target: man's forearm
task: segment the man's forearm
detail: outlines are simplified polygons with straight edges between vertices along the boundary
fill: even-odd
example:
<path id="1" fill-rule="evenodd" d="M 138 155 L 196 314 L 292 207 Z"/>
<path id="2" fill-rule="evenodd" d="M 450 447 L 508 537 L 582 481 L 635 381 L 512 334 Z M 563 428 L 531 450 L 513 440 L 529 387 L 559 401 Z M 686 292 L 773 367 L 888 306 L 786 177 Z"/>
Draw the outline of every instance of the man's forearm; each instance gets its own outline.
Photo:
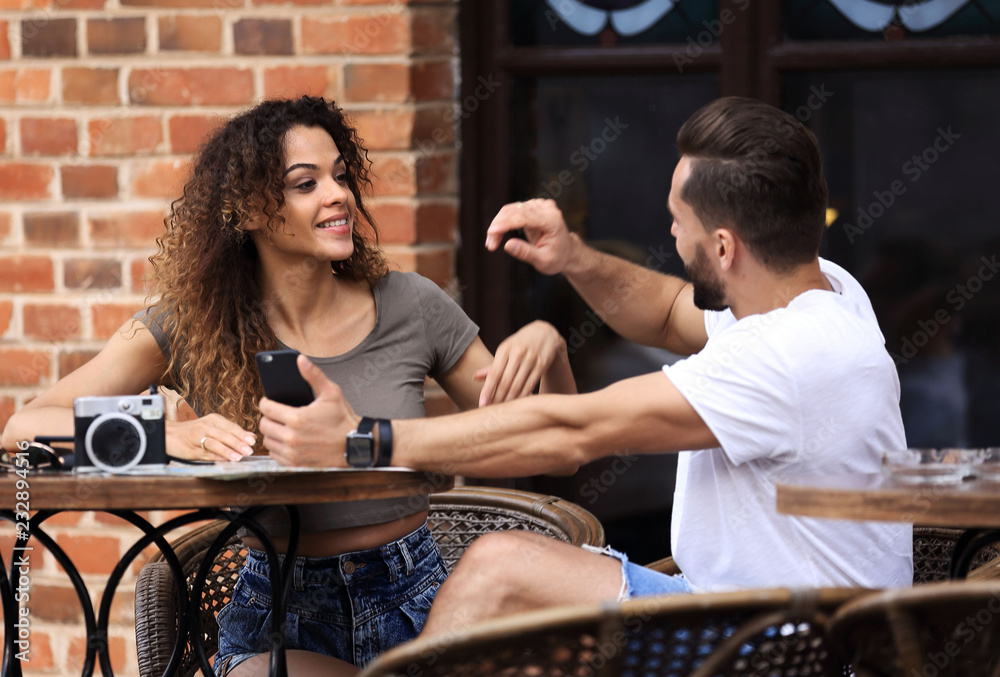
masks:
<path id="1" fill-rule="evenodd" d="M 666 347 L 669 339 L 669 317 L 674 304 L 686 283 L 683 279 L 657 272 L 612 255 L 600 252 L 587 245 L 579 236 L 573 234 L 573 255 L 562 273 L 597 315 L 619 334 L 627 339 L 646 345 Z"/>

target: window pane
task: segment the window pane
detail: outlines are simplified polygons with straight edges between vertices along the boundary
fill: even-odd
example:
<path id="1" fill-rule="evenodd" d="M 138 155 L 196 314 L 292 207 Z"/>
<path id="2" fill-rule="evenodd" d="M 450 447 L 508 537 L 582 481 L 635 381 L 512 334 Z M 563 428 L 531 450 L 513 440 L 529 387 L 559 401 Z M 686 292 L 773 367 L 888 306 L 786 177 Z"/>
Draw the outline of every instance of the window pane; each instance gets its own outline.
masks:
<path id="1" fill-rule="evenodd" d="M 797 74 L 784 78 L 785 108 L 808 122 L 823 148 L 830 189 L 830 204 L 840 215 L 827 231 L 825 255 L 854 273 L 870 294 L 889 348 L 897 361 L 902 387 L 901 405 L 910 446 L 1000 446 L 1000 319 L 1000 231 L 995 203 L 1000 165 L 1000 128 L 996 124 L 996 112 L 1000 107 L 1000 69 L 959 71 L 833 73 Z"/>
<path id="2" fill-rule="evenodd" d="M 544 78 L 517 81 L 512 88 L 511 200 L 550 196 L 558 202 L 571 228 L 602 249 L 658 269 L 679 274 L 683 269 L 675 250 L 666 203 L 677 155 L 675 141 L 678 128 L 696 109 L 718 96 L 717 77 L 706 75 L 571 78 Z M 519 481 L 522 488 L 562 496 L 580 503 L 600 518 L 611 541 L 637 561 L 650 561 L 669 554 L 669 528 L 676 455 L 611 458 L 589 464 L 571 478 L 537 478 Z M 664 351 L 642 347 L 621 339 L 606 326 L 599 313 L 589 309 L 562 276 L 535 275 L 529 265 L 512 263 L 517 327 L 537 317 L 551 321 L 566 338 L 579 389 L 584 393 L 629 376 L 655 371 L 674 357 Z"/>
<path id="3" fill-rule="evenodd" d="M 840 39 L 892 39 L 1000 34 L 1000 3 L 990 0 L 784 0 L 783 7 L 784 30 L 787 38 L 795 40 Z"/>
<path id="4" fill-rule="evenodd" d="M 704 48 L 715 43 L 721 28 L 718 24 L 718 0 L 509 0 L 510 43 L 519 46 L 603 46 L 678 43 L 685 43 L 689 38 Z"/>

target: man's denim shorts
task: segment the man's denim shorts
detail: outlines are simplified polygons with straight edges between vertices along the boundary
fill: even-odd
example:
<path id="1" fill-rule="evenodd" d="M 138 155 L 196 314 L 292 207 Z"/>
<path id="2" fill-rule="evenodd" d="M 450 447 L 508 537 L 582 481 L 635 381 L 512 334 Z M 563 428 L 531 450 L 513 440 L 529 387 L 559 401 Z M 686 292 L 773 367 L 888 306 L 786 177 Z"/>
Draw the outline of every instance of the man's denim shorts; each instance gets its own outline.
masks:
<path id="1" fill-rule="evenodd" d="M 629 562 L 626 555 L 609 547 L 599 548 L 585 544 L 581 546 L 588 551 L 616 558 L 622 563 L 622 585 L 617 601 L 646 596 L 680 594 L 692 594 L 693 590 L 683 574 L 669 575 L 661 573 L 640 565 Z"/>
<path id="2" fill-rule="evenodd" d="M 407 536 L 379 548 L 320 558 L 297 557 L 293 569 L 292 590 L 286 604 L 286 649 L 308 650 L 335 657 L 361 667 L 391 647 L 416 637 L 423 627 L 432 602 L 447 573 L 441 554 L 425 524 Z M 219 650 L 214 663 L 216 674 L 222 676 L 241 662 L 254 655 L 271 651 L 271 590 L 266 554 L 251 548 L 233 591 L 232 599 L 218 614 Z"/>

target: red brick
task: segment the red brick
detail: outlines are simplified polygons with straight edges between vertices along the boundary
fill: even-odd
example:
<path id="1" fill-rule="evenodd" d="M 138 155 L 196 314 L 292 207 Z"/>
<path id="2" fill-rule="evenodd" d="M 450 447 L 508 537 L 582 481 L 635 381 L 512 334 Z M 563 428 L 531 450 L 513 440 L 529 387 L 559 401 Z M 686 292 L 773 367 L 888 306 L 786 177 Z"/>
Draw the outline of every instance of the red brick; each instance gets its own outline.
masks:
<path id="1" fill-rule="evenodd" d="M 0 118 L 0 154 L 6 154 L 7 139 L 6 128 L 6 120 Z"/>
<path id="2" fill-rule="evenodd" d="M 108 536 L 97 536 L 76 532 L 75 533 L 58 535 L 55 540 L 82 574 L 109 574 L 119 560 L 121 553 L 121 545 L 118 537 Z M 64 571 L 60 565 L 59 571 Z"/>
<path id="3" fill-rule="evenodd" d="M 403 158 L 396 156 L 378 155 L 372 157 L 373 163 L 373 194 L 377 196 L 413 196 L 416 192 L 416 179 L 413 161 L 408 158 Z"/>
<path id="4" fill-rule="evenodd" d="M 176 153 L 196 153 L 209 138 L 213 132 L 221 126 L 223 120 L 220 116 L 208 115 L 193 115 L 183 114 L 173 116 L 168 119 L 168 127 L 171 152 Z"/>
<path id="5" fill-rule="evenodd" d="M 136 659 L 130 658 L 131 653 L 125 638 L 113 635 L 108 637 L 108 651 L 113 673 L 120 674 L 127 670 L 130 662 L 134 665 Z M 71 638 L 66 655 L 66 669 L 74 674 L 82 671 L 86 657 L 87 641 L 85 636 Z"/>
<path id="6" fill-rule="evenodd" d="M 10 236 L 12 232 L 11 215 L 5 212 L 0 212 L 0 244 L 4 244 Z"/>
<path id="7" fill-rule="evenodd" d="M 156 211 L 146 211 L 144 212 L 113 212 L 100 216 L 95 216 L 90 219 L 90 233 L 94 246 L 101 249 L 114 248 L 152 248 L 155 244 L 155 239 L 164 232 L 163 213 Z"/>
<path id="8" fill-rule="evenodd" d="M 382 202 L 372 205 L 371 209 L 373 217 L 379 229 L 380 241 L 387 244 L 397 243 L 402 244 L 408 244 L 416 242 L 416 216 L 414 206 L 412 202 L 401 203 L 397 202 Z"/>
<path id="9" fill-rule="evenodd" d="M 130 102 L 134 104 L 175 106 L 190 105 L 241 105 L 251 103 L 254 93 L 252 72 L 247 68 L 183 68 L 137 69 L 130 74 L 128 85 Z"/>
<path id="10" fill-rule="evenodd" d="M 57 4 L 56 8 L 62 10 L 95 10 L 104 9 L 106 4 L 107 0 L 60 0 Z"/>
<path id="11" fill-rule="evenodd" d="M 247 55 L 291 55 L 294 51 L 291 21 L 286 19 L 240 19 L 233 24 L 234 49 L 236 54 Z"/>
<path id="12" fill-rule="evenodd" d="M 0 386 L 25 386 L 40 385 L 47 382 L 50 374 L 50 356 L 48 352 L 18 348 L 0 348 Z"/>
<path id="13" fill-rule="evenodd" d="M 458 163 L 456 154 L 452 153 L 432 155 L 421 155 L 416 162 L 416 171 L 418 191 L 422 193 L 433 193 L 456 194 L 458 190 L 458 181 L 457 177 Z"/>
<path id="14" fill-rule="evenodd" d="M 8 21 L 0 21 L 0 59 L 5 60 L 10 59 L 11 54 L 10 47 L 10 43 L 8 33 Z"/>
<path id="15" fill-rule="evenodd" d="M 221 51 L 222 35 L 222 21 L 220 16 L 190 15 L 170 15 L 158 17 L 159 45 L 160 51 L 181 51 L 214 53 Z"/>
<path id="16" fill-rule="evenodd" d="M 414 54 L 432 53 L 437 54 L 453 54 L 457 48 L 456 40 L 457 36 L 456 10 L 452 8 L 435 8 L 412 10 L 411 27 L 413 38 L 412 50 Z"/>
<path id="17" fill-rule="evenodd" d="M 50 95 L 50 83 L 51 73 L 49 69 L 32 68 L 0 69 L 0 102 L 25 104 L 46 102 Z"/>
<path id="18" fill-rule="evenodd" d="M 116 591 L 115 595 L 112 601 L 111 612 L 109 618 L 110 624 L 114 624 L 125 625 L 129 627 L 134 627 L 135 617 L 135 595 L 134 588 L 130 589 L 126 589 L 127 586 L 121 585 Z M 137 562 L 143 559 L 140 555 L 135 561 Z M 144 565 L 145 560 L 141 561 Z"/>
<path id="19" fill-rule="evenodd" d="M 344 100 L 352 102 L 378 102 L 401 103 L 410 99 L 410 75 L 409 68 L 402 64 L 348 63 L 344 68 Z"/>
<path id="20" fill-rule="evenodd" d="M 128 320 L 137 312 L 146 306 L 141 303 L 128 304 L 120 303 L 118 304 L 95 304 L 91 309 L 91 314 L 94 339 L 109 339 Z"/>
<path id="21" fill-rule="evenodd" d="M 24 236 L 26 243 L 32 246 L 49 247 L 73 247 L 79 244 L 80 236 L 80 226 L 78 212 L 40 212 L 24 214 L 23 219 Z"/>
<path id="22" fill-rule="evenodd" d="M 430 279 L 442 287 L 446 287 L 454 277 L 454 251 L 452 247 L 436 247 L 432 248 L 390 250 L 389 255 L 390 261 L 398 268 L 405 271 L 415 271 Z"/>
<path id="23" fill-rule="evenodd" d="M 64 166 L 60 168 L 63 197 L 70 199 L 87 199 L 112 198 L 118 195 L 118 188 L 117 167 L 110 165 L 79 165 L 77 166 Z"/>
<path id="24" fill-rule="evenodd" d="M 87 32 L 88 52 L 93 55 L 114 54 L 139 54 L 145 51 L 147 42 L 144 16 L 107 19 L 91 19 L 87 21 Z"/>
<path id="25" fill-rule="evenodd" d="M 321 96 L 337 100 L 341 98 L 338 92 L 338 71 L 334 66 L 285 66 L 266 68 L 263 73 L 264 83 L 264 98 L 292 98 L 304 95 Z"/>
<path id="26" fill-rule="evenodd" d="M 20 24 L 22 47 L 22 56 L 27 57 L 75 57 L 77 53 L 77 41 L 76 37 L 77 27 L 76 19 L 72 18 L 53 19 L 46 17 L 23 19 Z"/>
<path id="27" fill-rule="evenodd" d="M 424 152 L 430 152 L 454 146 L 456 134 L 455 116 L 453 108 L 449 106 L 434 106 L 420 109 L 415 114 L 413 130 L 413 138 L 418 141 L 417 148 Z"/>
<path id="28" fill-rule="evenodd" d="M 0 300 L 0 338 L 9 331 L 13 310 L 13 305 L 11 301 L 7 300 Z"/>
<path id="29" fill-rule="evenodd" d="M 94 350 L 72 350 L 68 351 L 64 350 L 59 352 L 58 359 L 58 378 L 62 378 L 85 364 L 95 357 L 98 351 Z M 60 514 L 79 516 L 81 513 L 69 512 Z"/>
<path id="30" fill-rule="evenodd" d="M 0 550 L 6 559 L 8 554 L 12 552 L 12 548 L 18 543 L 24 543 L 19 541 L 15 540 L 15 529 L 10 522 L 4 522 L 0 528 Z M 42 548 L 36 547 L 31 553 L 31 567 L 36 571 L 43 567 L 48 554 Z"/>
<path id="31" fill-rule="evenodd" d="M 416 213 L 416 230 L 418 242 L 454 242 L 458 224 L 458 209 L 454 203 L 429 203 L 425 202 L 418 205 Z"/>
<path id="32" fill-rule="evenodd" d="M 126 156 L 138 154 L 148 154 L 154 152 L 163 140 L 163 136 L 160 118 L 155 116 L 135 116 L 126 118 L 109 118 L 93 120 L 88 124 L 88 136 L 91 156 Z"/>
<path id="33" fill-rule="evenodd" d="M 410 74 L 412 93 L 415 99 L 419 101 L 442 99 L 454 99 L 456 93 L 453 61 L 425 61 L 414 64 L 410 69 Z"/>
<path id="34" fill-rule="evenodd" d="M 5 428 L 10 418 L 15 413 L 15 402 L 13 398 L 9 396 L 0 396 L 0 430 Z M 4 552 L 9 552 L 9 550 L 5 550 Z"/>
<path id="35" fill-rule="evenodd" d="M 32 164 L 16 162 L 0 162 L 0 199 L 11 200 L 42 200 L 52 198 L 51 187 L 55 172 L 51 166 L 43 164 Z"/>
<path id="36" fill-rule="evenodd" d="M 134 164 L 131 192 L 134 197 L 156 197 L 174 199 L 181 196 L 184 184 L 190 174 L 190 162 L 186 160 L 174 159 L 138 161 Z"/>
<path id="37" fill-rule="evenodd" d="M 82 518 L 85 513 L 76 511 L 68 511 L 64 512 L 58 513 L 47 519 L 45 523 L 48 526 L 77 526 L 82 520 Z"/>
<path id="38" fill-rule="evenodd" d="M 26 665 L 22 666 L 25 675 L 44 675 L 53 674 L 49 671 L 55 667 L 51 639 L 48 632 L 39 629 L 32 625 Z M 0 641 L 3 641 L 3 631 L 0 629 Z"/>
<path id="39" fill-rule="evenodd" d="M 152 269 L 152 265 L 147 258 L 133 260 L 129 266 L 132 280 L 130 290 L 134 293 L 148 294 L 151 289 Z"/>
<path id="40" fill-rule="evenodd" d="M 409 149 L 413 138 L 414 111 L 403 109 L 389 109 L 391 110 L 361 111 L 353 114 L 353 121 L 364 141 L 365 147 L 370 150 Z"/>
<path id="41" fill-rule="evenodd" d="M 168 8 L 195 8 L 218 9 L 228 6 L 227 4 L 220 4 L 218 0 L 121 0 L 120 4 L 124 7 L 150 7 L 159 9 Z"/>
<path id="42" fill-rule="evenodd" d="M 57 623 L 82 623 L 83 615 L 79 601 L 74 588 L 69 585 L 60 585 L 49 584 L 32 586 L 31 603 L 31 615 L 33 620 Z"/>
<path id="43" fill-rule="evenodd" d="M 81 328 L 82 317 L 79 309 L 71 306 L 58 304 L 30 304 L 25 304 L 22 312 L 24 337 L 55 343 L 81 338 L 82 333 Z"/>
<path id="44" fill-rule="evenodd" d="M 42 256 L 13 255 L 0 257 L 0 292 L 29 292 L 50 291 L 54 288 L 53 269 L 53 263 L 50 257 Z"/>
<path id="45" fill-rule="evenodd" d="M 257 6 L 280 5 L 284 6 L 307 7 L 329 5 L 329 0 L 252 0 L 251 5 Z"/>
<path id="46" fill-rule="evenodd" d="M 122 287 L 122 265 L 119 259 L 115 258 L 104 259 L 92 258 L 69 258 L 64 261 L 64 285 L 69 289 L 117 289 Z"/>
<path id="47" fill-rule="evenodd" d="M 81 104 L 90 105 L 119 103 L 118 86 L 119 68 L 100 68 L 66 67 L 63 71 L 63 88 L 62 93 L 63 101 L 68 104 Z"/>
<path id="48" fill-rule="evenodd" d="M 330 19 L 303 18 L 301 29 L 303 54 L 406 54 L 410 52 L 411 43 L 409 22 L 403 11 L 394 7 L 383 11 L 360 14 L 346 14 Z"/>
<path id="49" fill-rule="evenodd" d="M 78 148 L 77 122 L 72 119 L 22 118 L 20 122 L 21 148 L 24 155 L 62 155 L 76 153 Z"/>

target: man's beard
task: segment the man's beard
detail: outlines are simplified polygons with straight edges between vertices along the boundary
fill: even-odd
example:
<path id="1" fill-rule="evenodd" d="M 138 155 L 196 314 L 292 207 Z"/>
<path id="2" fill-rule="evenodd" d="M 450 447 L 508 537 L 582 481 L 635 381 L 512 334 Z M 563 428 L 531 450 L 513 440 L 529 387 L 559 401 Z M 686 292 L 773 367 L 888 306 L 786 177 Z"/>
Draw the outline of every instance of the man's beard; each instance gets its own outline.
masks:
<path id="1" fill-rule="evenodd" d="M 721 281 L 713 274 L 708 257 L 702 247 L 698 246 L 695 251 L 694 259 L 689 264 L 685 262 L 685 271 L 693 286 L 693 301 L 696 307 L 703 310 L 719 311 L 726 310 L 729 306 L 725 300 L 725 293 Z"/>

